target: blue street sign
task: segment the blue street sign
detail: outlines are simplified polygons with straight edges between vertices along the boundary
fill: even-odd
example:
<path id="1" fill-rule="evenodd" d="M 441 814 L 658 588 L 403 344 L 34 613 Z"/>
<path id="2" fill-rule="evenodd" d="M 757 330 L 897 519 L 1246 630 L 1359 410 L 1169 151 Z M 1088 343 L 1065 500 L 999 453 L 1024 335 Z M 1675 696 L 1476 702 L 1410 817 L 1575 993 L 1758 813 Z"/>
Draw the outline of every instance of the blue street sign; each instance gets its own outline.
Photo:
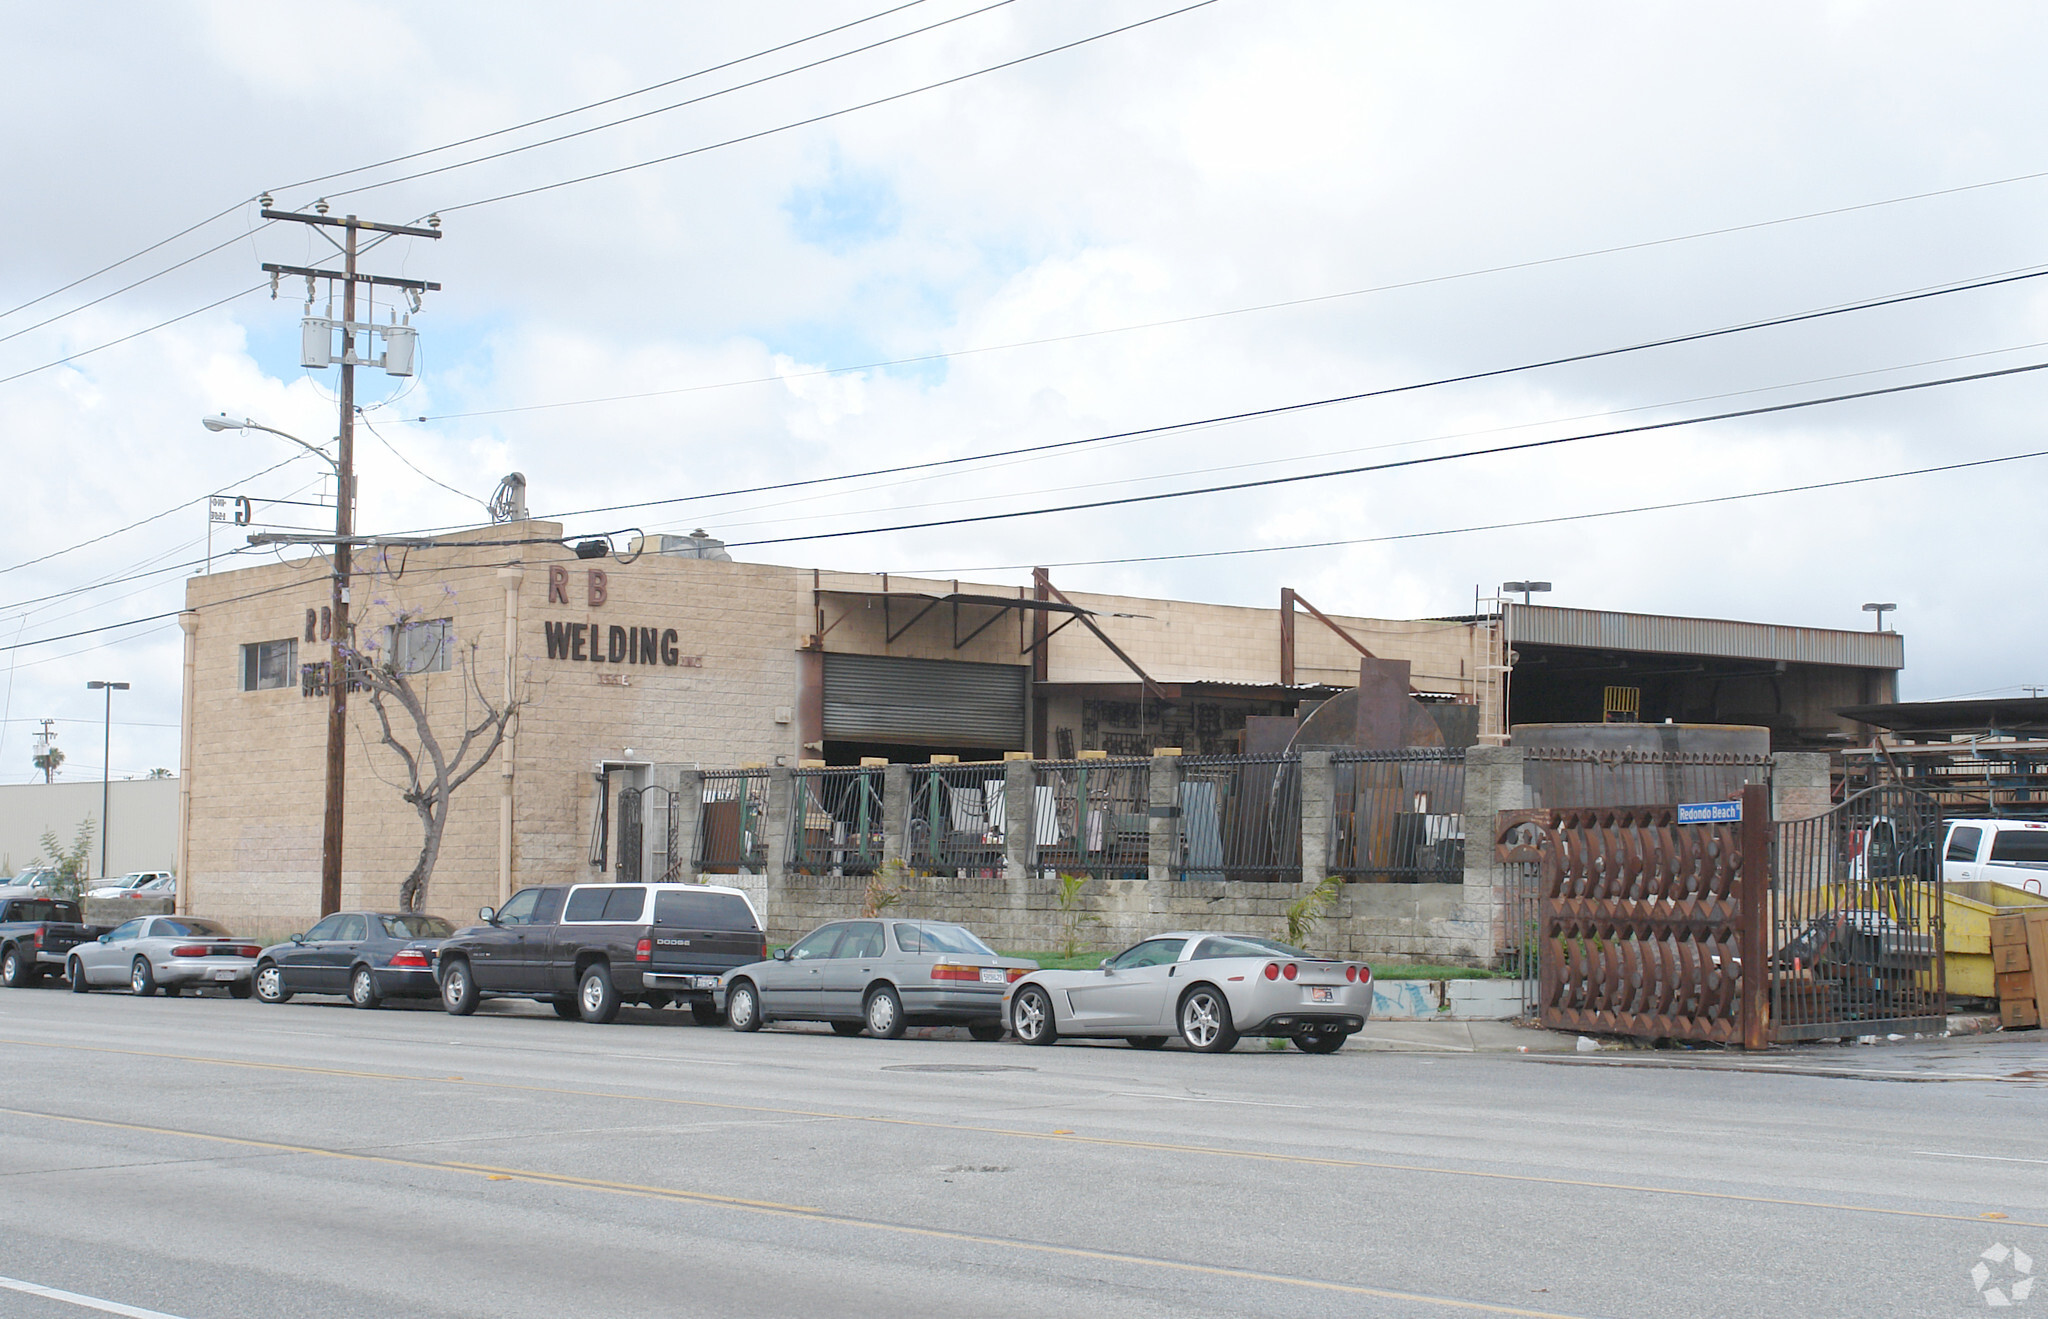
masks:
<path id="1" fill-rule="evenodd" d="M 1678 824 L 1737 823 L 1742 820 L 1742 805 L 1739 801 L 1732 801 L 1688 804 L 1680 804 L 1676 807 Z"/>

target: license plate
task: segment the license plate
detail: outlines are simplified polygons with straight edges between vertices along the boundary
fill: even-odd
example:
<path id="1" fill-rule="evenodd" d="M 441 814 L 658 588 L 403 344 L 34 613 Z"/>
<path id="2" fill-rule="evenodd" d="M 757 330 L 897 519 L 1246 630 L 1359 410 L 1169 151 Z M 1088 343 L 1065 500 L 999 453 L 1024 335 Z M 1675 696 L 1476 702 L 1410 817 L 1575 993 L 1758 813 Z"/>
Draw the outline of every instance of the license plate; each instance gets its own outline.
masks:
<path id="1" fill-rule="evenodd" d="M 982 968 L 979 973 L 980 983 L 1000 985 L 1006 983 L 1007 975 L 1006 971 L 1000 968 Z"/>
<path id="2" fill-rule="evenodd" d="M 232 969 L 218 969 L 213 972 L 213 979 L 217 981 L 232 981 L 238 978 L 238 972 Z"/>
<path id="3" fill-rule="evenodd" d="M 1312 986 L 1310 990 L 1310 1003 L 1334 1003 L 1336 995 L 1335 987 L 1328 987 Z"/>

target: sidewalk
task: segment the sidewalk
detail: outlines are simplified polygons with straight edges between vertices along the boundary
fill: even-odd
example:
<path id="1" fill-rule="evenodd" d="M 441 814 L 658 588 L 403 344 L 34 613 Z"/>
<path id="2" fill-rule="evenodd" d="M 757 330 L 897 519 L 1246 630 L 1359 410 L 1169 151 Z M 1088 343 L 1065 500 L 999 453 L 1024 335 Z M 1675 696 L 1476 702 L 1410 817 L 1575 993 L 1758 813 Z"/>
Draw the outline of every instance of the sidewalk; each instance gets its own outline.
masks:
<path id="1" fill-rule="evenodd" d="M 1479 1020 L 1447 1021 L 1374 1019 L 1346 1043 L 1349 1050 L 1397 1052 L 1570 1054 L 1654 1052 L 1667 1057 L 1672 1051 L 1650 1050 L 1644 1044 L 1607 1037 L 1587 1037 L 1571 1032 L 1545 1030 L 1519 1020 Z M 1959 1016 L 1950 1018 L 1950 1041 L 1962 1041 L 1973 1037 L 1984 1042 L 2015 1039 L 2015 1033 L 1998 1031 L 1996 1017 Z M 1927 1037 L 1865 1037 L 1858 1044 L 1881 1047 L 1937 1042 Z M 1823 1047 L 1833 1049 L 1842 1047 L 1831 1042 L 1826 1045 L 1774 1046 L 1771 1053 L 1809 1053 Z M 1698 1056 L 1743 1056 L 1740 1050 L 1705 1049 L 1677 1051 Z M 2020 1038 L 2031 1036 L 2048 1044 L 2048 1032 L 2018 1032 Z M 1590 1047 L 1580 1045 L 1581 1039 L 1589 1040 Z"/>

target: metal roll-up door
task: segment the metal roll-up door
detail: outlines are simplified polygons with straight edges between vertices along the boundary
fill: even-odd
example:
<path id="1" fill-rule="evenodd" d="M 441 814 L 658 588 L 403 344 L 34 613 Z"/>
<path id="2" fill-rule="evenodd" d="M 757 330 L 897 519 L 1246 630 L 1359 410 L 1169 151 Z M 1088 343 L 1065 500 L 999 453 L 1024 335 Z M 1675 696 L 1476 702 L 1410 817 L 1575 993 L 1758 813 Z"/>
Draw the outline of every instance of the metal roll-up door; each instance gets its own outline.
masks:
<path id="1" fill-rule="evenodd" d="M 1025 736 L 1027 670 L 1015 666 L 827 653 L 824 657 L 823 735 L 835 740 L 1000 749 L 1022 748 Z"/>

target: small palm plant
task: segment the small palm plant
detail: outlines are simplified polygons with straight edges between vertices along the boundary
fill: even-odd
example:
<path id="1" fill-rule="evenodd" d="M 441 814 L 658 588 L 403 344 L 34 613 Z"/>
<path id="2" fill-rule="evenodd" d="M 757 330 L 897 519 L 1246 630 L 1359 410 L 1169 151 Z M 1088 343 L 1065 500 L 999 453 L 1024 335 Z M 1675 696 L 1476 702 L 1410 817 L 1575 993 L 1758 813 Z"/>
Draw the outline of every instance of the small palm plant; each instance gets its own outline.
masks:
<path id="1" fill-rule="evenodd" d="M 1287 926 L 1287 943 L 1295 947 L 1306 949 L 1318 926 L 1334 907 L 1340 896 L 1343 885 L 1342 877 L 1329 876 L 1287 906 L 1285 911 Z"/>
<path id="2" fill-rule="evenodd" d="M 1060 890 L 1056 898 L 1060 919 L 1062 957 L 1070 959 L 1076 957 L 1087 943 L 1082 932 L 1088 924 L 1101 924 L 1100 917 L 1082 906 L 1083 896 L 1082 891 L 1090 878 L 1086 873 L 1058 875 Z"/>

